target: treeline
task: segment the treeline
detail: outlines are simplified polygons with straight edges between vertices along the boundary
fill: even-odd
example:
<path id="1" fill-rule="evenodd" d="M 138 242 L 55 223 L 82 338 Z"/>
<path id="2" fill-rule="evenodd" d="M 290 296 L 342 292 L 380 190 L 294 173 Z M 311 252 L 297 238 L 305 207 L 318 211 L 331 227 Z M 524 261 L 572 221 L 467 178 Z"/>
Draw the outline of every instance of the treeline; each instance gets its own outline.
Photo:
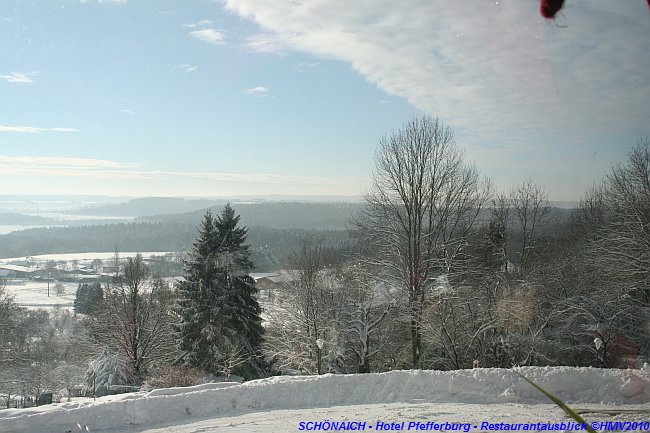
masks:
<path id="1" fill-rule="evenodd" d="M 271 201 L 269 202 L 233 202 L 232 204 L 240 214 L 242 223 L 247 226 L 263 226 L 282 229 L 292 229 L 296 228 L 326 230 L 345 230 L 348 219 L 364 204 L 352 202 L 313 202 Z M 158 223 L 180 223 L 197 225 L 208 208 L 213 212 L 217 212 L 228 202 L 223 200 L 168 198 L 151 197 L 131 200 L 125 203 L 83 208 L 67 212 L 73 214 L 110 216 L 115 217 L 135 217 L 136 222 Z"/>
<path id="2" fill-rule="evenodd" d="M 167 197 L 147 197 L 133 199 L 123 203 L 107 204 L 96 206 L 88 206 L 67 211 L 66 213 L 76 215 L 87 215 L 117 217 L 130 217 L 150 215 L 189 212 L 199 209 L 204 209 L 213 206 L 222 205 L 226 202 L 222 200 L 198 199 L 190 199 Z"/>
<path id="3" fill-rule="evenodd" d="M 117 224 L 91 226 L 36 228 L 14 232 L 0 236 L 0 257 L 18 257 L 44 254 L 86 252 L 108 252 L 113 251 L 117 248 L 121 251 L 181 251 L 190 244 L 193 237 L 193 227 L 189 225 L 175 224 L 160 224 L 125 223 Z"/>
<path id="4" fill-rule="evenodd" d="M 346 230 L 348 220 L 365 205 L 361 203 L 315 203 L 293 202 L 266 202 L 264 203 L 232 203 L 241 217 L 242 224 L 248 227 L 261 226 L 279 229 L 334 230 Z M 198 224 L 205 213 L 207 209 L 202 209 L 186 213 L 148 216 L 138 217 L 135 221 L 146 222 L 166 222 Z M 213 212 L 219 212 L 224 205 L 218 205 L 208 208 Z"/>
<path id="5" fill-rule="evenodd" d="M 25 215 L 17 213 L 0 213 L 0 225 L 35 225 L 56 224 L 57 221 L 51 218 L 41 217 L 39 216 Z"/>
<path id="6" fill-rule="evenodd" d="M 20 257 L 46 254 L 95 252 L 132 251 L 186 252 L 191 245 L 196 233 L 196 222 L 165 221 L 156 223 L 126 223 L 63 227 L 36 228 L 18 231 L 0 236 L 0 258 Z M 357 251 L 361 246 L 352 240 L 347 230 L 330 230 L 290 228 L 282 229 L 265 226 L 251 226 L 249 230 L 248 240 L 251 247 L 251 252 L 256 271 L 263 272 L 285 268 L 287 255 L 300 248 L 305 241 L 318 239 L 328 251 L 328 263 L 340 263 Z M 547 221 L 553 221 L 539 229 L 555 231 L 555 225 L 565 223 L 571 215 L 571 210 L 557 208 L 549 208 Z M 516 261 L 515 251 L 522 242 L 522 229 L 514 224 L 507 240 L 508 246 L 506 250 L 511 261 Z"/>
<path id="7" fill-rule="evenodd" d="M 144 251 L 183 252 L 188 250 L 196 234 L 196 223 L 165 222 L 167 223 L 129 223 L 75 227 L 59 227 L 31 229 L 14 232 L 0 236 L 0 258 L 30 256 L 44 254 L 86 252 L 109 252 L 117 249 L 121 251 Z M 320 239 L 331 250 L 332 260 L 339 261 L 350 254 L 353 248 L 351 239 L 345 230 L 327 230 L 281 229 L 259 226 L 249 228 L 249 242 L 256 271 L 261 272 L 276 270 L 285 267 L 288 252 L 294 250 L 306 239 Z"/>

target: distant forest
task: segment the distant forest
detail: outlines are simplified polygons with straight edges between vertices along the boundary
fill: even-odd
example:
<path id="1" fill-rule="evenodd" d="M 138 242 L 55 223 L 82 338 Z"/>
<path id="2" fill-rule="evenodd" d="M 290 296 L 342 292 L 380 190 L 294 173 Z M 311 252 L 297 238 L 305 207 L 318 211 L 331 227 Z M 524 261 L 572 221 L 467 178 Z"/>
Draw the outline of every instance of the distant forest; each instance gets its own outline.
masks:
<path id="1" fill-rule="evenodd" d="M 183 213 L 138 216 L 133 222 L 102 224 L 97 220 L 92 225 L 58 227 L 36 228 L 13 232 L 0 236 L 0 258 L 18 257 L 44 254 L 84 252 L 137 251 L 165 251 L 183 252 L 189 249 L 197 234 L 197 226 L 208 209 L 204 208 Z M 321 203 L 270 202 L 266 203 L 238 203 L 233 205 L 241 215 L 242 223 L 248 227 L 248 238 L 256 271 L 261 272 L 274 270 L 285 267 L 286 256 L 308 240 L 317 240 L 326 248 L 330 263 L 337 263 L 352 253 L 352 242 L 346 230 L 346 222 L 362 205 L 353 203 Z M 179 210 L 210 203 L 204 200 L 194 200 L 152 198 L 132 200 L 126 203 L 93 208 L 79 209 L 77 213 L 111 216 L 140 215 L 147 212 Z M 215 213 L 219 213 L 223 206 L 212 201 L 210 209 Z M 19 222 L 21 215 L 15 215 L 11 222 Z M 22 216 L 33 222 L 29 216 Z"/>
<path id="2" fill-rule="evenodd" d="M 195 226 L 191 224 L 171 223 L 130 223 L 74 227 L 36 228 L 15 232 L 0 236 L 0 258 L 17 257 L 58 253 L 85 252 L 136 251 L 182 252 L 189 249 L 197 233 Z M 283 268 L 288 254 L 308 239 L 318 240 L 331 250 L 332 262 L 337 262 L 336 256 L 342 259 L 345 252 L 351 249 L 352 243 L 346 230 L 277 229 L 259 226 L 249 227 L 248 238 L 256 271 L 263 272 Z"/>
<path id="3" fill-rule="evenodd" d="M 339 263 L 354 253 L 356 246 L 346 228 L 347 221 L 363 207 L 359 203 L 314 203 L 271 202 L 267 203 L 244 203 L 232 205 L 240 213 L 242 223 L 248 227 L 248 238 L 256 271 L 263 272 L 285 268 L 287 256 L 308 241 L 318 241 L 325 249 L 326 261 L 331 264 Z M 140 251 L 183 252 L 189 249 L 197 234 L 197 227 L 207 208 L 185 213 L 137 217 L 134 222 L 61 227 L 37 228 L 18 231 L 0 236 L 0 259 L 45 254 L 85 252 Z M 549 220 L 560 222 L 566 220 L 570 210 L 552 207 Z M 126 203 L 119 207 L 121 212 L 141 211 L 141 200 L 132 200 L 137 206 L 127 211 Z M 508 241 L 514 246 L 521 240 L 515 231 Z M 219 213 L 223 206 L 211 206 L 213 213 Z M 547 229 L 553 230 L 553 223 Z"/>

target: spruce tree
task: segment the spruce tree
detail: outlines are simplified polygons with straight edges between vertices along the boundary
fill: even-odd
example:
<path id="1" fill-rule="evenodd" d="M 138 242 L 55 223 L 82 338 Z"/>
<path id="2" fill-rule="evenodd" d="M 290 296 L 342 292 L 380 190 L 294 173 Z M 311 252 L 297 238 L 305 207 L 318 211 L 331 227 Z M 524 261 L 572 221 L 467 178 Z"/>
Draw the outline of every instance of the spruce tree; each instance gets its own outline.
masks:
<path id="1" fill-rule="evenodd" d="M 96 282 L 91 284 L 87 283 L 80 283 L 77 289 L 73 308 L 76 313 L 91 315 L 96 315 L 100 309 L 103 298 L 103 290 L 100 283 Z"/>
<path id="2" fill-rule="evenodd" d="M 263 375 L 260 352 L 263 330 L 260 317 L 261 309 L 256 299 L 257 289 L 249 273 L 253 267 L 248 246 L 244 244 L 246 240 L 246 228 L 239 226 L 239 218 L 228 204 L 216 219 L 208 210 L 199 228 L 199 234 L 194 243 L 184 267 L 184 279 L 177 283 L 180 297 L 178 311 L 180 319 L 177 330 L 184 363 L 192 367 L 202 368 L 206 371 L 240 375 L 246 378 L 255 378 Z"/>

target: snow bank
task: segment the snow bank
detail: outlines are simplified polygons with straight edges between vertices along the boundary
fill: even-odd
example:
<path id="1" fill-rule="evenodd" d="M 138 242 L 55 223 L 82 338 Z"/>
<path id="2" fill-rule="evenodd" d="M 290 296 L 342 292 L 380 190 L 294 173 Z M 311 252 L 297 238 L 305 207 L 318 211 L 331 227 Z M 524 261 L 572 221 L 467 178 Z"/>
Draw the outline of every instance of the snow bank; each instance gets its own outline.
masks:
<path id="1" fill-rule="evenodd" d="M 146 394 L 147 397 L 151 397 L 163 395 L 174 395 L 200 391 L 216 389 L 220 389 L 236 385 L 242 384 L 238 382 L 217 382 L 215 383 L 210 383 L 198 385 L 187 387 L 165 388 L 161 389 L 155 389 Z"/>
<path id="2" fill-rule="evenodd" d="M 397 371 L 379 374 L 276 377 L 239 384 L 221 383 L 186 388 L 161 390 L 101 398 L 97 402 L 65 403 L 32 409 L 0 411 L 0 432 L 48 432 L 57 433 L 115 428 L 131 425 L 146 425 L 167 422 L 188 420 L 192 417 L 203 417 L 232 415 L 244 411 L 305 408 L 419 401 L 438 403 L 502 404 L 507 403 L 549 403 L 546 398 L 508 369 L 473 369 L 447 372 L 431 371 Z M 614 370 L 561 367 L 527 367 L 516 370 L 569 403 L 633 404 L 650 402 L 650 372 L 637 370 Z"/>

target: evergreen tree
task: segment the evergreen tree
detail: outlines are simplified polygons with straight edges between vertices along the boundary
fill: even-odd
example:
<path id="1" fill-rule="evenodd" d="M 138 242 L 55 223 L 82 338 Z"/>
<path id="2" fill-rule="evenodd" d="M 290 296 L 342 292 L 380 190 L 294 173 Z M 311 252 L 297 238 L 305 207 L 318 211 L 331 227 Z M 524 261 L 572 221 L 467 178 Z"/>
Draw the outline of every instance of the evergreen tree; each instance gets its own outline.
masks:
<path id="1" fill-rule="evenodd" d="M 90 284 L 86 283 L 80 283 L 77 289 L 73 308 L 76 313 L 92 315 L 97 314 L 103 299 L 103 289 L 100 282 Z"/>
<path id="2" fill-rule="evenodd" d="M 507 247 L 506 228 L 500 220 L 496 219 L 491 219 L 484 230 L 483 235 L 479 242 L 478 249 L 480 263 L 485 269 L 500 272 L 507 272 Z"/>
<path id="3" fill-rule="evenodd" d="M 180 319 L 177 329 L 183 361 L 189 366 L 201 368 L 211 372 L 232 373 L 248 378 L 263 376 L 260 352 L 263 330 L 260 317 L 261 309 L 256 299 L 257 289 L 249 273 L 253 267 L 248 246 L 244 244 L 246 240 L 246 228 L 238 227 L 239 218 L 228 204 L 215 220 L 209 210 L 199 228 L 199 234 L 192 247 L 189 259 L 185 262 L 184 277 L 178 284 L 179 296 L 178 312 Z"/>

